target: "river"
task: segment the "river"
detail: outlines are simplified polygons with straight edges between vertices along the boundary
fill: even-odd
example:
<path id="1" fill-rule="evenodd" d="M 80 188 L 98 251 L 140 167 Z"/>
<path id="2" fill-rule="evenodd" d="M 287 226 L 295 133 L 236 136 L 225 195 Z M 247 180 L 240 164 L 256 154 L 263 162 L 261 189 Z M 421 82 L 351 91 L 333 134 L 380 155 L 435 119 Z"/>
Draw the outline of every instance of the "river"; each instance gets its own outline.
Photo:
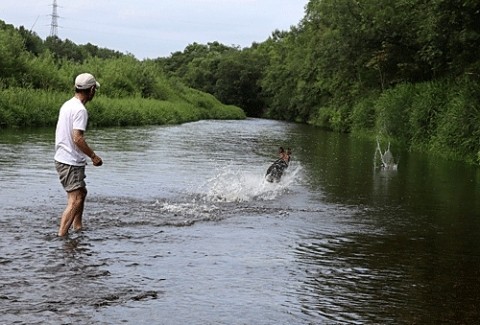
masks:
<path id="1" fill-rule="evenodd" d="M 202 121 L 175 126 L 93 129 L 87 131 L 87 139 L 104 161 L 103 167 L 86 166 L 88 194 L 84 216 L 85 230 L 62 239 L 56 236 L 60 217 L 67 199 L 58 181 L 53 162 L 54 131 L 50 129 L 0 131 L 0 324 L 344 324 L 474 324 L 480 317 L 480 171 L 473 167 L 391 147 L 398 169 L 384 170 L 375 162 L 377 143 L 302 125 L 259 119 L 240 121 Z M 292 147 L 292 161 L 280 183 L 265 182 L 264 175 L 280 146 Z"/>

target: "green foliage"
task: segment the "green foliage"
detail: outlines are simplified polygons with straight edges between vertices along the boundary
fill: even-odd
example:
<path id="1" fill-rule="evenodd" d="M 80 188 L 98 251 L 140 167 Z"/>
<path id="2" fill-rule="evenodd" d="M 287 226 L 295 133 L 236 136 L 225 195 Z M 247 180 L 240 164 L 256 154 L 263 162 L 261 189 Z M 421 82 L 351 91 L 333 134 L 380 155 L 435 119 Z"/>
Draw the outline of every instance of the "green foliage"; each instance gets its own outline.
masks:
<path id="1" fill-rule="evenodd" d="M 0 90 L 0 127 L 13 127 L 50 126 L 55 125 L 59 107 L 59 103 L 65 100 L 65 94 L 20 88 L 10 88 L 8 89 Z"/>
<path id="2" fill-rule="evenodd" d="M 163 101 L 153 99 L 135 98 L 111 98 L 99 95 L 88 105 L 90 125 L 95 126 L 157 125 L 181 123 L 203 119 L 242 119 L 246 117 L 240 108 L 233 106 L 225 106 L 212 96 L 192 89 L 184 88 L 181 95 L 184 99 L 173 98 Z M 0 127 L 55 126 L 58 115 L 58 111 L 63 102 L 69 99 L 69 95 L 59 92 L 18 88 L 0 89 Z"/>
<path id="3" fill-rule="evenodd" d="M 70 87 L 76 74 L 90 70 L 102 82 L 98 103 L 98 124 L 159 123 L 200 117 L 215 118 L 225 113 L 236 115 L 224 106 L 221 112 L 211 108 L 217 106 L 211 98 L 191 90 L 184 85 L 212 94 L 224 103 L 239 106 L 249 115 L 309 123 L 342 132 L 368 133 L 401 143 L 411 149 L 419 149 L 474 162 L 479 160 L 479 122 L 480 97 L 478 93 L 480 70 L 480 2 L 453 0 L 369 0 L 361 1 L 339 0 L 309 0 L 305 8 L 305 17 L 288 31 L 274 31 L 266 41 L 244 49 L 214 42 L 204 45 L 192 42 L 183 52 L 175 52 L 170 57 L 140 62 L 132 56 L 98 48 L 90 44 L 78 46 L 69 41 L 52 38 L 42 41 L 33 33 L 20 29 L 17 34 L 13 27 L 0 22 L 0 89 L 23 87 L 61 92 Z M 1 98 L 0 117 L 6 121 L 23 121 L 21 107 L 4 104 Z M 118 106 L 118 116 L 109 110 L 108 102 Z M 138 107 L 123 107 L 122 101 L 129 105 Z"/>
<path id="4" fill-rule="evenodd" d="M 142 75 L 143 70 L 141 66 L 141 63 L 131 56 L 125 56 L 117 59 L 110 59 L 106 60 L 95 58 L 86 61 L 83 65 L 79 66 L 82 70 L 76 71 L 75 75 L 82 72 L 89 71 L 96 76 L 97 79 L 101 81 L 101 92 L 110 97 L 119 98 L 141 96 L 142 90 L 142 86 L 139 81 Z"/>
<path id="5" fill-rule="evenodd" d="M 310 124 L 338 132 L 349 132 L 351 128 L 350 107 L 347 105 L 343 105 L 339 106 L 331 106 L 323 107 L 319 108 L 316 114 L 309 121 Z"/>
<path id="6" fill-rule="evenodd" d="M 447 158 L 467 161 L 473 163 L 479 163 L 480 141 L 480 113 L 479 109 L 480 97 L 480 82 L 475 79 L 465 77 L 454 81 L 445 79 L 414 84 L 403 84 L 382 93 L 376 98 L 372 96 L 367 100 L 363 99 L 358 101 L 353 110 L 351 117 L 353 131 L 365 133 L 374 117 L 376 126 L 370 134 L 401 143 L 408 148 L 428 151 Z M 323 119 L 324 126 L 334 129 L 335 121 L 335 109 L 329 109 L 320 115 Z M 348 115 L 341 118 L 348 121 Z M 371 110 L 372 104 L 375 109 Z M 319 120 L 313 121 L 318 124 Z"/>
<path id="7" fill-rule="evenodd" d="M 90 120 L 91 124 L 100 126 L 162 124 L 180 123 L 207 118 L 245 118 L 245 114 L 240 108 L 223 104 L 211 95 L 186 87 L 177 79 L 168 79 L 162 69 L 160 63 L 152 60 L 139 61 L 131 55 L 118 55 L 114 52 L 104 51 L 90 44 L 79 46 L 68 40 L 63 41 L 55 37 L 49 37 L 44 43 L 34 34 L 22 28 L 18 30 L 0 21 L 0 127 L 53 126 L 56 122 L 58 110 L 63 102 L 73 94 L 74 79 L 79 73 L 88 72 L 93 73 L 101 84 L 98 94 L 93 102 L 88 105 L 91 112 Z M 218 43 L 211 47 L 222 48 Z"/>
<path id="8" fill-rule="evenodd" d="M 212 94 L 224 103 L 238 106 L 244 109 L 249 116 L 261 116 L 265 106 L 262 96 L 259 82 L 266 62 L 264 56 L 252 50 L 245 50 L 241 51 L 236 47 L 229 47 L 216 42 L 205 45 L 194 43 L 186 47 L 185 52 L 177 52 L 167 59 L 158 60 L 168 75 L 177 77 L 191 87 Z"/>
<path id="9" fill-rule="evenodd" d="M 229 53 L 218 63 L 215 86 L 213 94 L 224 103 L 238 106 L 244 109 L 247 115 L 255 117 L 261 117 L 265 105 L 261 97 L 261 89 L 259 83 L 262 73 L 264 65 L 264 58 L 260 55 L 253 51 L 244 50 L 246 51 Z"/>
<path id="10" fill-rule="evenodd" d="M 465 71 L 473 64 L 478 61 L 480 54 L 480 49 L 477 44 L 480 40 L 480 26 L 478 23 L 480 16 L 480 2 L 476 1 L 442 0 L 432 0 L 427 2 L 423 6 L 423 11 L 417 11 L 418 19 L 415 21 L 418 26 L 418 42 L 421 48 L 418 54 L 420 58 L 427 62 L 433 67 L 433 71 L 437 76 L 460 75 Z"/>
<path id="11" fill-rule="evenodd" d="M 318 103 L 313 96 L 309 96 L 313 101 L 306 105 L 300 100 L 308 89 L 304 89 L 306 84 L 302 82 L 302 75 L 304 72 L 302 68 L 302 62 L 303 52 L 295 50 L 303 48 L 302 41 L 298 38 L 296 33 L 281 33 L 276 31 L 271 38 L 258 48 L 257 51 L 267 53 L 269 58 L 269 64 L 265 69 L 261 84 L 262 90 L 268 104 L 267 117 L 292 121 L 299 121 L 304 122 L 309 119 Z"/>
<path id="12" fill-rule="evenodd" d="M 413 99 L 411 112 L 409 118 L 409 122 L 412 132 L 412 146 L 424 149 L 429 148 L 431 142 L 437 130 L 439 116 L 444 110 L 447 103 L 452 84 L 447 80 L 439 80 L 436 81 L 415 84 L 416 90 Z"/>
<path id="13" fill-rule="evenodd" d="M 23 85 L 25 87 L 37 89 L 43 89 L 47 90 L 52 89 L 64 89 L 71 88 L 71 82 L 60 70 L 55 62 L 53 54 L 47 51 L 37 56 L 30 57 L 27 63 L 28 74 L 25 75 Z"/>
<path id="14" fill-rule="evenodd" d="M 115 99 L 104 97 L 99 97 L 89 104 L 89 114 L 92 125 L 99 126 L 151 125 L 174 124 L 182 123 L 204 119 L 241 119 L 245 118 L 243 111 L 237 107 L 227 106 L 222 104 L 212 96 L 195 90 L 186 88 L 182 96 L 184 100 L 168 101 L 162 101 L 150 99 L 133 98 Z"/>
<path id="15" fill-rule="evenodd" d="M 367 96 L 369 97 L 361 98 L 353 107 L 351 116 L 352 126 L 352 132 L 365 132 L 374 129 L 376 121 L 376 113 L 374 104 L 376 99 L 371 96 Z"/>
<path id="16" fill-rule="evenodd" d="M 413 98 L 416 90 L 414 86 L 410 84 L 402 84 L 392 89 L 390 89 L 381 94 L 381 95 L 375 104 L 375 108 L 377 116 L 377 128 L 380 134 L 385 136 L 394 138 L 405 144 L 410 144 L 411 134 L 411 128 L 409 122 L 409 114 L 412 108 Z"/>
<path id="17" fill-rule="evenodd" d="M 57 37 L 50 37 L 52 36 L 46 38 L 41 47 L 41 52 L 48 51 L 55 54 L 54 55 L 57 60 L 66 60 L 78 63 L 82 63 L 92 57 L 107 59 L 113 59 L 125 56 L 125 54 L 120 53 L 120 52 L 98 47 L 89 43 L 85 45 L 78 45 L 67 39 L 63 40 Z"/>
<path id="18" fill-rule="evenodd" d="M 27 71 L 26 67 L 27 61 L 27 56 L 24 47 L 23 41 L 20 35 L 12 28 L 5 27 L 5 29 L 0 28 L 0 88 L 4 87 L 21 85 L 23 81 L 23 77 Z"/>
<path id="19" fill-rule="evenodd" d="M 452 158 L 465 160 L 474 163 L 480 163 L 478 154 L 480 151 L 480 109 L 478 104 L 480 101 L 480 82 L 472 80 L 469 78 L 463 78 L 455 83 L 450 89 L 444 108 L 439 114 L 436 131 L 432 138 L 432 147 L 435 152 L 439 152 L 448 157 Z"/>

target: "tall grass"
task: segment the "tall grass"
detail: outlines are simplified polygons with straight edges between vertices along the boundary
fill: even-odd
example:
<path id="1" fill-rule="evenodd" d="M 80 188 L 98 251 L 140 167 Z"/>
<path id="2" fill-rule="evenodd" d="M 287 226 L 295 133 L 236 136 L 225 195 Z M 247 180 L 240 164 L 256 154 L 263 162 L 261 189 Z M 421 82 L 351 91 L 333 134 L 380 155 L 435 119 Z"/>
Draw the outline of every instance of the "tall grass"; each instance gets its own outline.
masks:
<path id="1" fill-rule="evenodd" d="M 331 105 L 331 106 L 322 107 L 318 108 L 316 113 L 312 119 L 308 122 L 313 125 L 332 130 L 338 132 L 350 132 L 351 126 L 351 115 L 350 109 L 348 105 L 344 104 L 344 105 L 335 106 Z"/>
<path id="2" fill-rule="evenodd" d="M 93 101 L 87 104 L 90 125 L 99 126 L 155 125 L 162 124 L 176 124 L 204 119 L 245 119 L 245 114 L 240 108 L 223 104 L 210 95 L 186 88 L 183 93 L 172 96 L 166 100 L 147 99 L 139 97 L 115 98 L 110 98 L 100 95 L 96 96 Z M 50 91 L 19 88 L 0 89 L 0 127 L 32 127 L 55 126 L 60 106 L 74 95 Z"/>
<path id="3" fill-rule="evenodd" d="M 412 109 L 412 103 L 416 90 L 414 85 L 410 84 L 401 84 L 392 89 L 388 90 L 381 94 L 377 101 L 375 102 L 376 120 L 376 128 L 379 134 L 385 137 L 395 139 L 407 145 L 409 145 L 412 138 L 412 130 L 409 124 L 409 116 Z"/>
<path id="4" fill-rule="evenodd" d="M 447 81 L 433 81 L 417 84 L 416 87 L 416 91 L 413 95 L 411 111 L 409 117 L 409 122 L 412 131 L 411 138 L 412 146 L 419 149 L 426 150 L 431 150 L 430 148 L 437 132 L 439 117 L 444 114 L 445 108 L 448 102 L 449 91 L 451 88 L 451 82 Z"/>
<path id="5" fill-rule="evenodd" d="M 381 94 L 375 102 L 375 116 L 376 124 L 375 131 L 376 135 L 396 141 L 411 149 L 426 151 L 451 159 L 462 160 L 471 163 L 480 163 L 480 81 L 466 77 L 454 81 L 448 80 L 440 80 L 421 83 L 399 85 Z"/>
<path id="6" fill-rule="evenodd" d="M 431 147 L 436 152 L 442 152 L 448 157 L 464 160 L 473 163 L 480 163 L 480 82 L 464 78 L 450 85 L 445 99 L 445 103 L 438 115 L 438 120 L 434 134 L 431 140 Z"/>
<path id="7" fill-rule="evenodd" d="M 475 164 L 480 164 L 480 79 L 468 76 L 456 80 L 446 79 L 413 84 L 400 84 L 380 94 L 372 93 L 363 95 L 351 106 L 342 105 L 322 107 L 318 109 L 316 114 L 309 123 L 336 131 L 345 132 L 350 131 L 358 135 L 387 140 L 411 150 L 419 150 L 450 159 L 460 160 Z"/>
<path id="8" fill-rule="evenodd" d="M 357 103 L 353 106 L 351 114 L 352 127 L 352 132 L 357 133 L 366 133 L 370 132 L 374 129 L 376 122 L 375 101 L 376 97 L 370 95 L 360 99 Z"/>
<path id="9" fill-rule="evenodd" d="M 68 98 L 65 94 L 47 91 L 35 90 L 19 88 L 9 88 L 0 90 L 0 127 L 21 127 L 44 126 L 55 125 L 59 107 L 60 104 Z"/>

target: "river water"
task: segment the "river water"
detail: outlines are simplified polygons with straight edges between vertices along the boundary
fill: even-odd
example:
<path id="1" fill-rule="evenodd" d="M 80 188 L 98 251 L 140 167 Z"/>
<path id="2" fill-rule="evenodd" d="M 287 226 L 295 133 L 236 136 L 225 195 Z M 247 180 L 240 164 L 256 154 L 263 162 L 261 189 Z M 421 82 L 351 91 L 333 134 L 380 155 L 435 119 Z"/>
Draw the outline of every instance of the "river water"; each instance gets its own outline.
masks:
<path id="1" fill-rule="evenodd" d="M 480 319 L 480 172 L 475 168 L 419 154 L 391 150 L 398 165 L 397 170 L 380 170 L 374 162 L 376 143 L 320 130 L 309 126 L 257 119 L 241 121 L 203 121 L 175 126 L 93 129 L 87 131 L 88 141 L 105 161 L 102 167 L 87 166 L 88 195 L 84 216 L 85 230 L 62 239 L 55 236 L 66 199 L 53 168 L 53 129 L 0 131 L 0 324 L 439 324 L 473 324 Z M 264 174 L 280 145 L 293 148 L 293 158 L 286 174 L 279 183 L 267 183 Z"/>

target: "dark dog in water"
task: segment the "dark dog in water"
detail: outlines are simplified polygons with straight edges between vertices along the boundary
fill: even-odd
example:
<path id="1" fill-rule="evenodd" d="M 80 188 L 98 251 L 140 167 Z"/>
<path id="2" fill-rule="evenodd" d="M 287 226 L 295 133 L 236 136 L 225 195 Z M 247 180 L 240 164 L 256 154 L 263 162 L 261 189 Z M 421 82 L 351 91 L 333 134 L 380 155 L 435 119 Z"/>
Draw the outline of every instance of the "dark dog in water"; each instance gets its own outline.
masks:
<path id="1" fill-rule="evenodd" d="M 279 159 L 272 163 L 272 164 L 268 169 L 265 176 L 267 181 L 270 182 L 279 182 L 286 169 L 287 169 L 290 162 L 291 156 L 291 149 L 289 148 L 285 151 L 283 147 L 279 147 Z"/>

